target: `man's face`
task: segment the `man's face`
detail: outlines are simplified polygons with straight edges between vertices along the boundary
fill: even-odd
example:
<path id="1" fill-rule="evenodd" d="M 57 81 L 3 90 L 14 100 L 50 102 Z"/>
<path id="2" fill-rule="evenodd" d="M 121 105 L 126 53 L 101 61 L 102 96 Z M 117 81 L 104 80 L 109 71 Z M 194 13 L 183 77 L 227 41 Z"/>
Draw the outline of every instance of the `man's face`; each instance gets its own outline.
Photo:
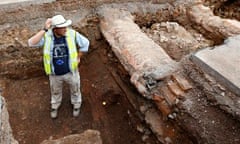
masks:
<path id="1" fill-rule="evenodd" d="M 62 27 L 58 28 L 54 28 L 54 33 L 58 35 L 59 36 L 65 36 L 66 32 L 67 27 L 66 29 L 66 27 Z"/>

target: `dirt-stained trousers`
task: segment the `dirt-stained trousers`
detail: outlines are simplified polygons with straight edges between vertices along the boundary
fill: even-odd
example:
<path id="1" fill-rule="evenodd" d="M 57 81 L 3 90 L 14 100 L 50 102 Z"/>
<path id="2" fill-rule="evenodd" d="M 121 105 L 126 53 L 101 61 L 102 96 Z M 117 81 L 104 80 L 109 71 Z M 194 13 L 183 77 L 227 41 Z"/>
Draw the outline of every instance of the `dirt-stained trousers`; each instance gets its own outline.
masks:
<path id="1" fill-rule="evenodd" d="M 53 109 L 57 109 L 60 107 L 62 100 L 62 88 L 63 82 L 65 82 L 69 85 L 70 89 L 71 99 L 71 104 L 73 104 L 74 109 L 79 108 L 80 108 L 82 101 L 81 93 L 80 88 L 80 76 L 78 70 L 78 69 L 76 70 L 63 75 L 49 75 L 50 86 L 51 92 L 51 108 Z"/>

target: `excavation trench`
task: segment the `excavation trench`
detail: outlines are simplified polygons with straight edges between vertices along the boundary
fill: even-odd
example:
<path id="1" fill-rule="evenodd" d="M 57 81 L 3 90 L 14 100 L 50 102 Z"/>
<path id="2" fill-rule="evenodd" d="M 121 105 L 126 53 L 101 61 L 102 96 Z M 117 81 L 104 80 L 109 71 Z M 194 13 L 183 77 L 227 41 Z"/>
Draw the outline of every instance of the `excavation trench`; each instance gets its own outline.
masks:
<path id="1" fill-rule="evenodd" d="M 52 8 L 56 4 L 65 10 L 55 9 L 59 13 L 65 14 L 74 21 L 73 28 L 88 37 L 91 42 L 90 50 L 82 59 L 79 68 L 81 79 L 81 87 L 83 98 L 83 103 L 80 116 L 76 118 L 72 118 L 72 107 L 70 103 L 69 90 L 68 86 L 64 84 L 63 95 L 63 102 L 59 112 L 59 116 L 56 120 L 52 120 L 49 115 L 50 107 L 50 94 L 48 77 L 44 74 L 42 62 L 42 49 L 30 49 L 26 44 L 27 39 L 41 27 L 45 20 L 42 16 L 49 17 L 54 12 L 45 12 L 48 8 L 44 6 L 29 7 L 29 11 L 44 10 L 41 14 L 33 13 L 29 17 L 25 17 L 27 8 L 23 8 L 19 17 L 25 18 L 29 21 L 26 26 L 24 20 L 17 23 L 9 17 L 2 20 L 10 23 L 11 27 L 6 23 L 1 23 L 2 27 L 0 50 L 0 82 L 1 94 L 6 100 L 9 116 L 14 138 L 21 144 L 40 143 L 44 140 L 50 139 L 57 139 L 68 135 L 81 133 L 88 129 L 98 130 L 104 144 L 143 144 L 148 143 L 152 144 L 163 143 L 222 143 L 222 138 L 225 134 L 230 138 L 225 143 L 238 143 L 240 139 L 238 135 L 240 126 L 237 120 L 232 119 L 231 115 L 239 119 L 239 115 L 234 113 L 239 111 L 238 106 L 232 105 L 228 108 L 219 106 L 227 103 L 215 103 L 215 96 L 221 94 L 222 86 L 216 82 L 214 89 L 210 85 L 216 81 L 209 82 L 210 76 L 206 75 L 194 64 L 189 59 L 189 55 L 206 47 L 210 47 L 222 44 L 224 39 L 240 33 L 239 22 L 219 18 L 214 16 L 211 10 L 203 6 L 201 2 L 171 1 L 171 3 L 156 4 L 142 3 L 104 4 L 93 9 L 87 7 L 81 8 L 73 3 L 56 2 L 48 6 Z M 236 94 L 227 91 L 226 95 L 236 99 Z M 17 11 L 11 11 L 9 15 L 18 15 Z M 218 127 L 215 123 L 222 126 L 220 132 Z M 70 11 L 67 6 L 73 6 Z M 204 12 L 199 15 L 199 11 Z M 221 131 L 226 131 L 224 135 Z"/>
<path id="2" fill-rule="evenodd" d="M 142 134 L 136 130 L 137 126 L 147 129 L 142 121 L 136 116 L 137 112 L 128 101 L 126 95 L 132 94 L 136 97 L 140 96 L 131 85 L 129 88 L 123 81 L 128 81 L 128 76 L 112 53 L 109 46 L 102 39 L 98 48 L 83 58 L 80 68 L 81 78 L 81 86 L 83 98 L 83 103 L 80 116 L 77 118 L 72 118 L 72 107 L 69 98 L 69 90 L 67 86 L 64 86 L 63 95 L 63 102 L 59 112 L 59 116 L 56 120 L 52 120 L 49 114 L 50 106 L 49 102 L 50 98 L 50 94 L 48 78 L 44 76 L 33 77 L 29 76 L 28 78 L 23 80 L 9 79 L 5 81 L 5 88 L 3 94 L 7 101 L 10 118 L 10 123 L 12 127 L 15 138 L 21 143 L 39 143 L 44 140 L 49 138 L 54 139 L 60 138 L 67 135 L 81 133 L 88 129 L 92 129 L 99 130 L 104 143 L 131 143 L 133 142 L 142 143 Z M 153 135 L 149 132 L 149 140 L 152 144 L 155 140 Z M 104 101 L 107 105 L 102 105 Z"/>

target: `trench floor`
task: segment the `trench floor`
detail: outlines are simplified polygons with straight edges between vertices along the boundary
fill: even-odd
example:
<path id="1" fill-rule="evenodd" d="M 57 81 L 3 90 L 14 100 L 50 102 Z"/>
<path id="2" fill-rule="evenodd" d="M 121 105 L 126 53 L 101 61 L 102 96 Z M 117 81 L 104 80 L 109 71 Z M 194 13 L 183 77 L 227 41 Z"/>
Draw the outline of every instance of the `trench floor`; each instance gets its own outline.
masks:
<path id="1" fill-rule="evenodd" d="M 81 88 L 83 101 L 80 116 L 75 119 L 72 115 L 72 106 L 70 103 L 69 89 L 67 85 L 64 85 L 63 94 L 63 99 L 62 104 L 59 110 L 58 118 L 54 120 L 50 118 L 50 93 L 48 77 L 44 76 L 36 77 L 24 80 L 7 80 L 3 94 L 7 101 L 10 118 L 10 123 L 13 130 L 13 134 L 20 144 L 36 144 L 41 142 L 46 139 L 55 139 L 72 134 L 80 133 L 88 129 L 92 129 L 99 130 L 104 144 L 130 144 L 153 143 L 158 143 L 152 134 L 145 142 L 142 141 L 142 134 L 137 130 L 137 126 L 144 124 L 136 115 L 136 112 L 127 99 L 128 92 L 121 90 L 121 86 L 116 81 L 112 73 L 115 73 L 121 79 L 126 82 L 124 79 L 129 79 L 119 63 L 107 49 L 102 48 L 100 49 L 96 49 L 92 52 L 84 56 L 79 67 L 81 78 Z M 135 94 L 137 98 L 139 95 L 133 87 L 129 86 L 128 91 Z M 106 101 L 106 105 L 101 104 Z"/>

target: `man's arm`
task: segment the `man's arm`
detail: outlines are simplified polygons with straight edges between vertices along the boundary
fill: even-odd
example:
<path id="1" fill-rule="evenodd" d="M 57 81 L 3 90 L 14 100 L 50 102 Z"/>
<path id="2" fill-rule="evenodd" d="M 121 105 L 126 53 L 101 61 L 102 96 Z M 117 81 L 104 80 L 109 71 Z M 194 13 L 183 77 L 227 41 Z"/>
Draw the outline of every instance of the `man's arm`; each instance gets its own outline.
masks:
<path id="1" fill-rule="evenodd" d="M 42 39 L 45 33 L 45 30 L 41 30 L 33 36 L 28 40 L 28 45 L 30 46 L 34 46 L 38 44 Z M 49 29 L 51 26 L 51 19 L 47 19 L 45 23 L 45 29 Z"/>
<path id="2" fill-rule="evenodd" d="M 86 37 L 77 32 L 76 33 L 76 42 L 79 48 L 79 52 L 85 53 L 83 52 L 88 52 L 90 42 L 89 41 Z"/>
<path id="3" fill-rule="evenodd" d="M 80 64 L 80 58 L 82 57 L 83 53 L 87 52 L 89 48 L 89 43 L 90 43 L 88 39 L 82 35 L 80 33 L 76 32 L 76 42 L 79 48 L 78 53 L 78 61 Z"/>

